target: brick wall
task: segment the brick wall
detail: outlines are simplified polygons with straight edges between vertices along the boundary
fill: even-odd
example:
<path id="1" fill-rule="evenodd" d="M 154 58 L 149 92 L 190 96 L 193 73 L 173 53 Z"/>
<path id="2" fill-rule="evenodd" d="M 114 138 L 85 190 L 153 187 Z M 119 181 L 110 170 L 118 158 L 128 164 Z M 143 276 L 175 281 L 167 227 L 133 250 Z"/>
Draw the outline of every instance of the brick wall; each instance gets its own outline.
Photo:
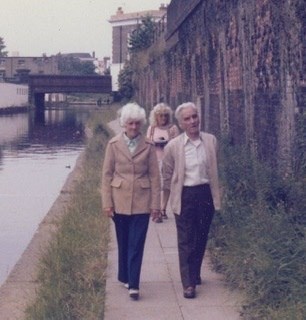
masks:
<path id="1" fill-rule="evenodd" d="M 175 31 L 166 41 L 167 49 L 163 55 L 151 62 L 149 67 L 135 78 L 138 102 L 149 108 L 161 100 L 168 102 L 174 108 L 180 103 L 191 100 L 200 106 L 203 119 L 202 128 L 219 136 L 230 135 L 233 142 L 251 144 L 261 158 L 268 160 L 272 163 L 278 164 L 284 169 L 290 169 L 294 147 L 296 118 L 298 114 L 305 111 L 306 81 L 306 46 L 305 42 L 306 20 L 306 5 L 304 0 L 246 0 L 204 0 L 199 2 L 195 1 L 196 5 L 186 18 L 180 22 Z"/>

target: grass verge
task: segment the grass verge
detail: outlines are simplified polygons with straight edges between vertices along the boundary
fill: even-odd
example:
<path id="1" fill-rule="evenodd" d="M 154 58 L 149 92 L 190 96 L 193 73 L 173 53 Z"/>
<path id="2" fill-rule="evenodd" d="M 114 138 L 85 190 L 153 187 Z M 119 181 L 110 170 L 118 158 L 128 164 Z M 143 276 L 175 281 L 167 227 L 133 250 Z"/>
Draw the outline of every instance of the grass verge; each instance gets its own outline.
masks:
<path id="1" fill-rule="evenodd" d="M 306 222 L 305 218 L 306 196 L 305 171 L 285 178 L 271 168 L 255 159 L 246 148 L 224 144 L 223 149 L 222 165 L 220 169 L 224 188 L 224 197 L 223 212 L 214 219 L 210 247 L 211 255 L 215 269 L 223 273 L 228 283 L 234 288 L 241 288 L 245 294 L 245 304 L 242 314 L 245 319 L 259 320 L 303 320 L 306 313 L 306 293 L 305 289 L 306 269 L 306 244 L 305 240 Z"/>
<path id="2" fill-rule="evenodd" d="M 107 248 L 109 236 L 109 226 L 108 219 L 101 214 L 100 177 L 101 166 L 103 158 L 104 147 L 110 136 L 110 132 L 106 128 L 106 123 L 115 118 L 117 106 L 107 107 L 107 110 L 100 110 L 93 113 L 89 125 L 93 133 L 86 147 L 80 180 L 73 191 L 72 200 L 67 206 L 64 216 L 59 223 L 57 232 L 45 255 L 41 258 L 40 270 L 38 278 L 39 286 L 36 302 L 26 309 L 26 319 L 37 320 L 48 319 L 52 320 L 85 319 L 103 319 L 105 291 L 105 275 L 107 263 Z"/>

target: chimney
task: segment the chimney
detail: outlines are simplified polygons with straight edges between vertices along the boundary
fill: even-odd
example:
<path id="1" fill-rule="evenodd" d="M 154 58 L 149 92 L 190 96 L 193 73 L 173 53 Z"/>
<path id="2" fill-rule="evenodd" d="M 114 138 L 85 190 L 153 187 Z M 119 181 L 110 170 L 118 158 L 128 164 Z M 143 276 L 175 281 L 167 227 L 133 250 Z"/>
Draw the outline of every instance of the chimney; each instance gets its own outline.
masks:
<path id="1" fill-rule="evenodd" d="M 122 7 L 118 7 L 116 14 L 119 15 L 123 14 L 124 13 L 122 9 Z"/>
<path id="2" fill-rule="evenodd" d="M 160 5 L 159 10 L 162 11 L 166 11 L 167 10 L 167 6 L 163 3 L 161 4 Z"/>

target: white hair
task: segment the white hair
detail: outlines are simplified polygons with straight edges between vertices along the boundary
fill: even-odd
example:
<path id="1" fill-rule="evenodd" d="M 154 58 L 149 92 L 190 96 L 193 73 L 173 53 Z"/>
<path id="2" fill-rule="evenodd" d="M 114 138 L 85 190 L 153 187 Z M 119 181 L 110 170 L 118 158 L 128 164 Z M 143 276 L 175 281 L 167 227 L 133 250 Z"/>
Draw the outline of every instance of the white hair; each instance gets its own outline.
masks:
<path id="1" fill-rule="evenodd" d="M 169 124 L 172 123 L 172 118 L 173 112 L 171 108 L 165 103 L 158 103 L 158 104 L 154 106 L 150 113 L 149 120 L 151 126 L 156 126 L 157 124 L 156 115 L 160 113 L 164 113 L 169 114 Z"/>
<path id="2" fill-rule="evenodd" d="M 137 104 L 135 103 L 128 103 L 121 108 L 118 113 L 119 113 L 119 118 L 120 124 L 123 128 L 129 120 L 133 120 L 140 121 L 143 126 L 146 122 L 146 113 L 144 109 Z"/>
<path id="3" fill-rule="evenodd" d="M 199 111 L 196 105 L 192 102 L 188 102 L 184 103 L 178 106 L 175 111 L 175 117 L 180 124 L 181 120 L 181 113 L 184 109 L 192 107 L 190 108 L 193 108 L 199 115 Z"/>

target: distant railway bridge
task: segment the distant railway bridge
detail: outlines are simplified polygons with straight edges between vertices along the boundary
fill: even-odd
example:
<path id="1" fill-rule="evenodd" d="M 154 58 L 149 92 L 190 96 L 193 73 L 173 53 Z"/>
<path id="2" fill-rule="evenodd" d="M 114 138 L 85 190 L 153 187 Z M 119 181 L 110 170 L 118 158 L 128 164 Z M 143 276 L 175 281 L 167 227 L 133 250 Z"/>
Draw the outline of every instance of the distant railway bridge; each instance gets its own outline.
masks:
<path id="1" fill-rule="evenodd" d="M 44 109 L 44 97 L 46 93 L 67 93 L 65 94 L 82 92 L 85 93 L 103 93 L 110 94 L 112 91 L 111 76 L 83 76 L 61 75 L 29 75 L 29 103 L 37 108 Z"/>

